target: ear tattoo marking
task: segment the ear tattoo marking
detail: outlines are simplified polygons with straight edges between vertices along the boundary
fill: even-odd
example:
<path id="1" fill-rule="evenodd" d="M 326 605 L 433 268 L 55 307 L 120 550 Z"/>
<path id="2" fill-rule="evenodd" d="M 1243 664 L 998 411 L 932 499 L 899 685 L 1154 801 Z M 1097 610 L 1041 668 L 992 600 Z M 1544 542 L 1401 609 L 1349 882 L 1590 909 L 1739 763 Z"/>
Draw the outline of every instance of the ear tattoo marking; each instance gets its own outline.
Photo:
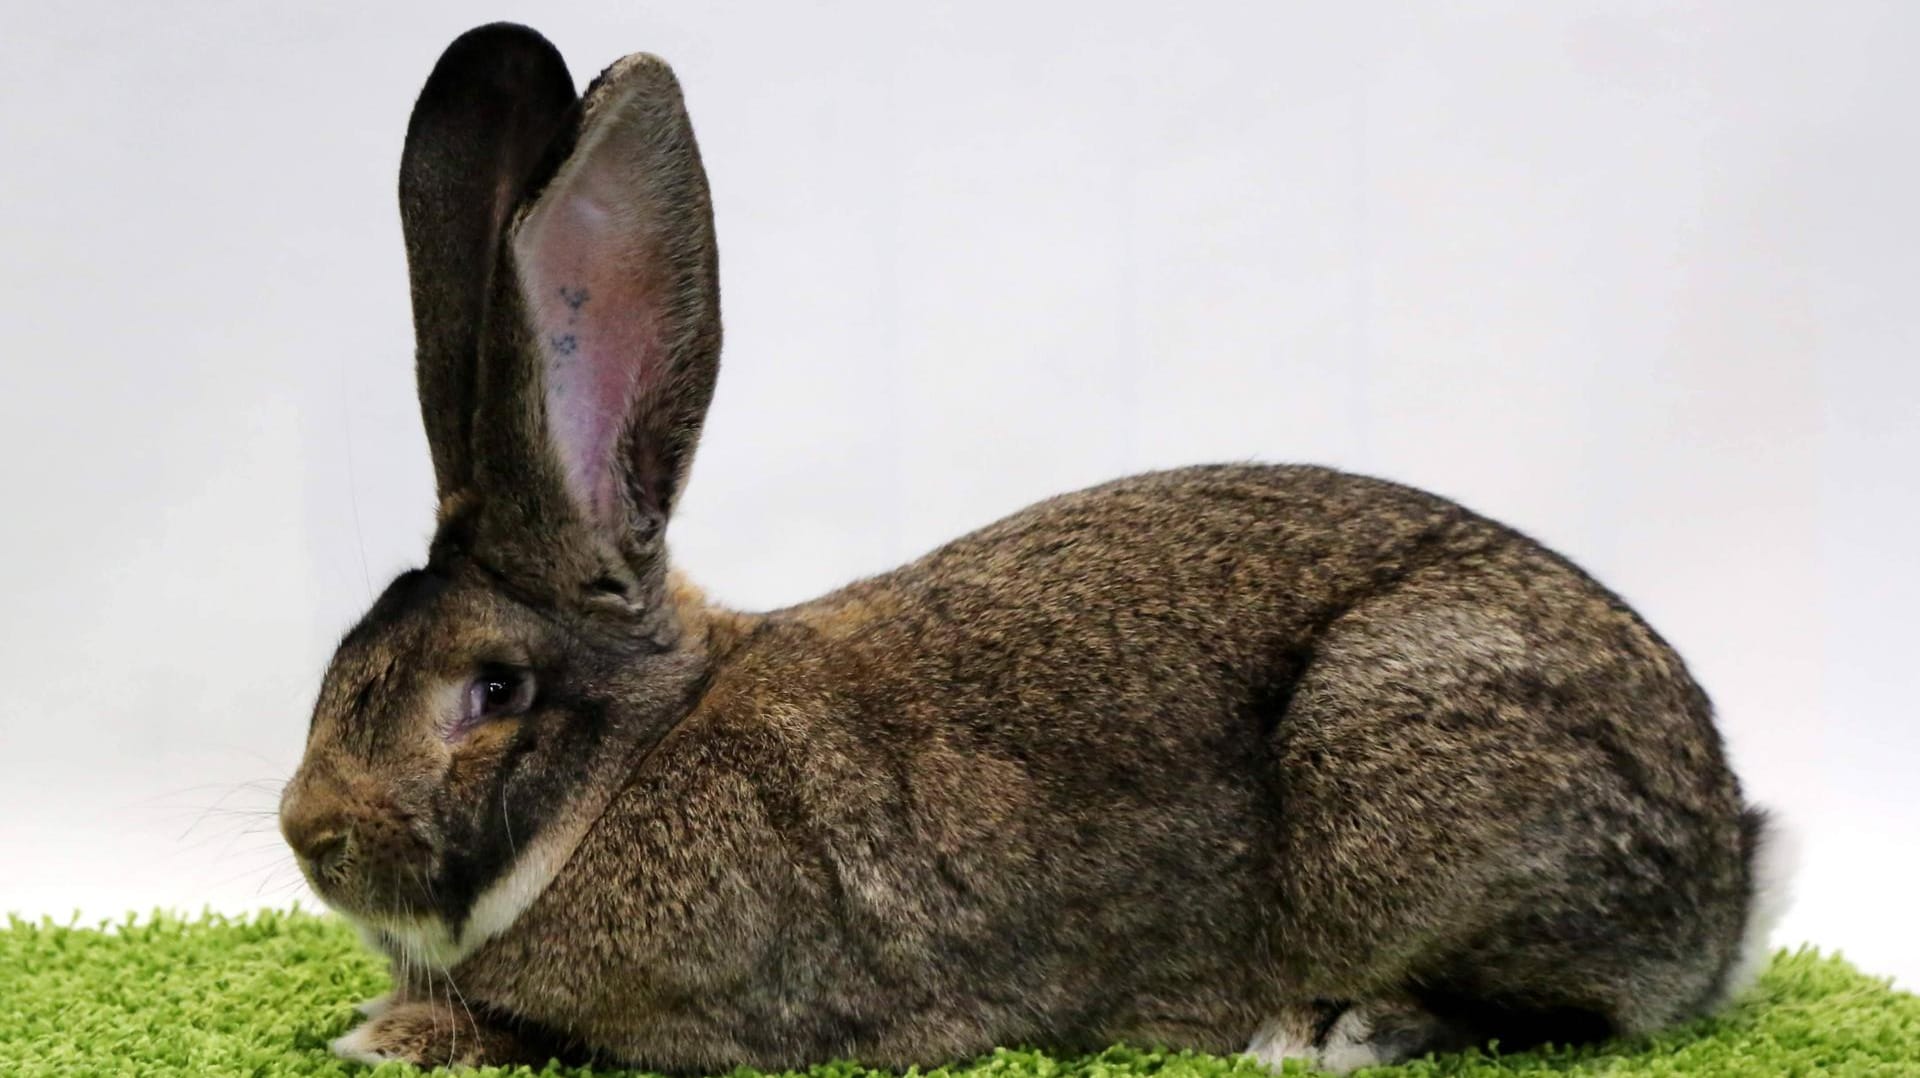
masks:
<path id="1" fill-rule="evenodd" d="M 568 333 L 560 335 L 550 335 L 549 342 L 554 351 L 560 355 L 572 355 L 578 350 L 578 340 L 576 334 Z"/>
<path id="2" fill-rule="evenodd" d="M 590 299 L 590 292 L 586 288 L 570 289 L 562 285 L 557 292 L 573 314 L 577 315 L 582 306 Z"/>

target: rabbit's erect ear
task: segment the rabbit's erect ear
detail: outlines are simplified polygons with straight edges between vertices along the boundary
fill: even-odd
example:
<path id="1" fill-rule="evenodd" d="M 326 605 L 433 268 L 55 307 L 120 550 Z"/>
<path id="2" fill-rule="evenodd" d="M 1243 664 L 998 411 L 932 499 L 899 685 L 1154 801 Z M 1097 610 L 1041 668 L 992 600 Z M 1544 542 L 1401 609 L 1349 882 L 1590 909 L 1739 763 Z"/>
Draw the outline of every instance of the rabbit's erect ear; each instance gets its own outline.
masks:
<path id="1" fill-rule="evenodd" d="M 443 53 L 417 99 L 408 127 L 398 184 L 415 322 L 418 389 L 441 500 L 469 486 L 474 468 L 472 432 L 481 378 L 478 367 L 485 307 L 505 225 L 528 180 L 567 121 L 576 100 L 572 79 L 555 47 L 531 29 L 504 23 L 480 27 L 459 37 Z"/>
<path id="2" fill-rule="evenodd" d="M 715 241 L 707 181 L 677 81 L 663 61 L 638 54 L 614 64 L 588 89 L 574 146 L 539 196 L 521 214 L 510 243 L 544 400 L 545 433 L 572 501 L 590 524 L 626 547 L 654 537 L 672 509 L 690 465 L 717 375 L 721 337 Z"/>

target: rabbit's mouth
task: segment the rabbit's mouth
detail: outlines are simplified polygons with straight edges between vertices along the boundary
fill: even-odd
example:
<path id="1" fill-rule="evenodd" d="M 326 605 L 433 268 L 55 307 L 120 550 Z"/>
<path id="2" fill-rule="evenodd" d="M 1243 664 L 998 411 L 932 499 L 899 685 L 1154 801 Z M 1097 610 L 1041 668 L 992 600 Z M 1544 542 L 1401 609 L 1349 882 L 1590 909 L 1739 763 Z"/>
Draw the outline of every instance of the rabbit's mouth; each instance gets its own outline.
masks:
<path id="1" fill-rule="evenodd" d="M 365 920 L 396 918 L 410 921 L 418 912 L 438 909 L 438 892 L 446 890 L 439 871 L 444 859 L 439 828 L 430 819 L 426 806 L 354 769 L 328 766 L 302 770 L 288 786 L 280 810 L 281 830 L 310 886 L 321 899 L 342 914 Z"/>
<path id="2" fill-rule="evenodd" d="M 439 915 L 427 911 L 407 917 L 379 917 L 354 920 L 365 941 L 372 948 L 405 965 L 445 969 L 457 963 L 472 948 L 461 946 L 458 933 Z"/>
<path id="3" fill-rule="evenodd" d="M 336 911 L 360 921 L 414 920 L 422 915 L 436 915 L 438 903 L 432 865 L 436 858 L 431 845 L 408 834 L 395 841 L 381 841 L 381 837 L 356 828 L 345 830 L 337 841 L 317 847 L 296 848 L 296 858 L 313 891 Z"/>
<path id="4" fill-rule="evenodd" d="M 296 858 L 316 896 L 355 925 L 369 945 L 402 963 L 446 966 L 463 953 L 458 944 L 460 919 L 448 916 L 444 892 L 449 889 L 435 866 L 442 860 L 430 842 L 407 833 L 382 834 L 380 829 L 345 828 L 339 842 L 296 847 Z"/>
<path id="5" fill-rule="evenodd" d="M 594 819 L 591 813 L 579 813 L 557 826 L 545 830 L 519 850 L 509 867 L 465 902 L 448 901 L 443 887 L 438 895 L 425 876 L 419 877 L 425 902 L 402 896 L 396 906 L 391 895 L 377 907 L 378 912 L 360 913 L 351 908 L 336 907 L 359 927 L 368 945 L 401 963 L 448 969 L 515 924 L 544 892 L 584 838 Z"/>

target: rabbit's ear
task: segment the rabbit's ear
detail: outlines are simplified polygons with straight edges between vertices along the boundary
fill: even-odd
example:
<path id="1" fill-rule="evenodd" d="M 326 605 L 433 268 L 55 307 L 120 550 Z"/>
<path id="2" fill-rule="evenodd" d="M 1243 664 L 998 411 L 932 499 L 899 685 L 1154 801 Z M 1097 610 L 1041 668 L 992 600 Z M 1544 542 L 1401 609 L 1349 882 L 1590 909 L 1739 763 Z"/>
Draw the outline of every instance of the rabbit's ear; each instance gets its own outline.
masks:
<path id="1" fill-rule="evenodd" d="M 721 339 L 716 248 L 707 181 L 677 81 L 663 61 L 638 54 L 615 63 L 588 89 L 574 146 L 547 185 L 518 218 L 511 242 L 524 317 L 544 396 L 545 433 L 572 502 L 592 526 L 629 551 L 655 537 L 671 511 L 689 468 L 717 375 Z"/>
<path id="2" fill-rule="evenodd" d="M 399 179 L 400 206 L 408 260 L 415 327 L 418 390 L 441 501 L 471 485 L 474 470 L 472 432 L 481 377 L 478 368 L 484 311 L 505 225 L 530 176 L 567 123 L 576 96 L 571 78 L 557 50 L 534 30 L 502 22 L 466 32 L 444 51 L 418 97 L 408 126 Z"/>

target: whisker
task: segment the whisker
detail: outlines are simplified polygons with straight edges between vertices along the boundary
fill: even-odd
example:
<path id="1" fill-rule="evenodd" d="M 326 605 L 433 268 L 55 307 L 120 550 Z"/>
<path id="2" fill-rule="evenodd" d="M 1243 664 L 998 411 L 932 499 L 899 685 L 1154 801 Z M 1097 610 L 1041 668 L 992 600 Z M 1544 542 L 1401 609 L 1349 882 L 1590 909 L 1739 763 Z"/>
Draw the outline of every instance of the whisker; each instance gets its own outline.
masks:
<path id="1" fill-rule="evenodd" d="M 275 894 L 282 894 L 304 881 L 304 877 L 298 872 L 297 867 L 290 860 L 270 867 L 255 889 L 255 897 L 264 897 L 271 885 Z M 284 875 L 290 868 L 294 870 L 291 879 Z"/>
<path id="2" fill-rule="evenodd" d="M 178 837 L 177 841 L 183 841 L 211 814 L 222 808 L 228 800 L 244 791 L 257 789 L 261 784 L 270 782 L 273 780 L 255 780 L 235 785 L 228 788 L 210 804 L 203 808 L 195 818 Z"/>
<path id="3" fill-rule="evenodd" d="M 232 854 L 221 859 L 215 867 L 227 869 L 225 874 L 208 880 L 209 886 L 228 886 L 259 875 L 272 873 L 287 867 L 298 867 L 283 847 L 256 846 L 237 850 Z"/>
<path id="4" fill-rule="evenodd" d="M 464 996 L 459 990 L 450 969 L 443 970 L 447 981 L 449 996 L 449 1009 L 451 1013 L 451 1003 L 457 994 L 462 1009 L 473 1032 L 474 1036 L 478 1037 L 478 1024 Z M 453 1066 L 455 1052 L 450 1047 L 448 1067 Z M 454 1044 L 457 1044 L 457 1030 Z"/>
<path id="5" fill-rule="evenodd" d="M 500 800 L 503 823 L 512 856 L 516 862 L 518 855 L 511 828 L 510 816 L 508 812 L 507 801 L 507 785 L 504 780 L 501 785 Z"/>
<path id="6" fill-rule="evenodd" d="M 130 807 L 148 805 L 170 799 L 198 794 L 211 790 L 219 790 L 228 793 L 284 786 L 286 780 L 266 779 L 255 779 L 232 784 L 219 782 L 198 784 L 161 791 L 146 797 L 136 798 L 123 803 Z"/>

